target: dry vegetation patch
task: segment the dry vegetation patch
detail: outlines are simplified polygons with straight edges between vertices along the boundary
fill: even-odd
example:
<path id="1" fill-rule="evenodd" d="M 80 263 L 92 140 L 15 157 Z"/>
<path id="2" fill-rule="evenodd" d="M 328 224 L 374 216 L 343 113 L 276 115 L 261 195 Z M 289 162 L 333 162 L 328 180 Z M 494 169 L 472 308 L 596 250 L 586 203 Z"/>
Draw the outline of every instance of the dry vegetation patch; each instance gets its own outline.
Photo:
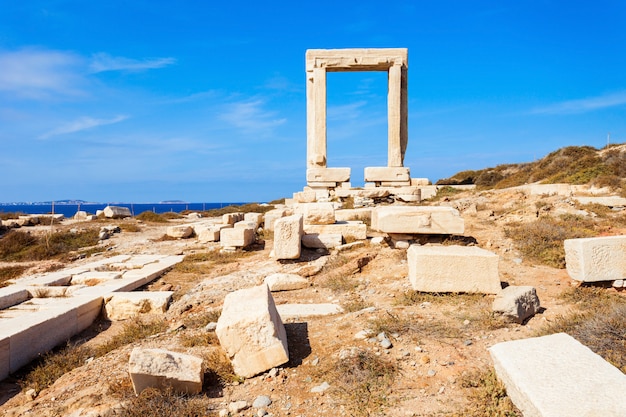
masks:
<path id="1" fill-rule="evenodd" d="M 574 309 L 567 314 L 559 316 L 555 321 L 545 326 L 539 331 L 537 335 L 544 335 L 562 332 L 568 333 L 622 371 L 626 373 L 626 303 L 623 295 L 614 293 L 610 290 L 596 287 L 580 287 L 571 289 L 562 294 L 561 298 L 574 306 Z"/>
<path id="2" fill-rule="evenodd" d="M 531 223 L 523 223 L 511 224 L 504 229 L 505 236 L 513 240 L 522 254 L 535 261 L 548 266 L 559 268 L 565 268 L 565 253 L 563 243 L 565 239 L 591 237 L 597 235 L 596 226 L 593 220 L 579 216 L 571 215 L 564 215 L 557 218 L 547 216 L 541 217 Z"/>
<path id="3" fill-rule="evenodd" d="M 41 236 L 17 230 L 12 230 L 5 235 L 0 240 L 0 261 L 36 261 L 61 257 L 73 251 L 96 245 L 99 241 L 98 237 L 99 229 L 91 228 L 76 232 L 69 230 L 47 233 Z"/>

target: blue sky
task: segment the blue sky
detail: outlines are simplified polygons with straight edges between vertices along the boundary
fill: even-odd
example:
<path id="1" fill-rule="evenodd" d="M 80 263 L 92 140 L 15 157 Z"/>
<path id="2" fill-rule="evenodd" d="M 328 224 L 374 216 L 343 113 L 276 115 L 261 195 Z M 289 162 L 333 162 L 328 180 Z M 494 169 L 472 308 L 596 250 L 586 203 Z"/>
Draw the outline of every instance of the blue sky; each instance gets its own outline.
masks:
<path id="1" fill-rule="evenodd" d="M 605 146 L 610 131 L 612 142 L 626 142 L 626 1 L 378 1 L 232 1 L 20 1 L 0 0 L 0 202 L 72 199 L 107 202 L 150 202 L 178 199 L 194 202 L 266 201 L 290 195 L 305 185 L 306 152 L 305 53 L 307 49 L 405 47 L 409 52 L 409 141 L 405 162 L 414 177 L 443 178 L 462 170 L 483 168 L 504 163 L 531 161 L 565 145 Z M 362 186 L 364 166 L 386 166 L 386 74 L 377 72 L 328 74 L 328 166 L 352 168 L 352 184 Z"/>

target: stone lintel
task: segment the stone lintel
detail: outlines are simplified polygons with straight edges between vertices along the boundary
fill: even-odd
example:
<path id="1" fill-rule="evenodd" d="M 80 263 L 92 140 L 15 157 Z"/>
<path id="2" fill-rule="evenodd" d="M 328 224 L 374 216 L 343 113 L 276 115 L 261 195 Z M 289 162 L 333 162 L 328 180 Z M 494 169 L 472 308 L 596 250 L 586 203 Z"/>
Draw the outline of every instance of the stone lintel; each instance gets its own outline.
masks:
<path id="1" fill-rule="evenodd" d="M 406 187 L 410 186 L 410 181 L 382 181 L 381 183 L 380 181 L 380 186 L 385 187 Z"/>
<path id="2" fill-rule="evenodd" d="M 350 168 L 308 168 L 306 174 L 307 183 L 314 182 L 327 182 L 340 183 L 349 181 L 350 177 Z"/>
<path id="3" fill-rule="evenodd" d="M 315 68 L 326 68 L 328 72 L 337 71 L 345 72 L 348 71 L 387 71 L 391 66 L 398 65 L 406 68 L 408 65 L 408 52 L 407 48 L 387 48 L 365 49 L 357 48 L 355 49 L 334 49 L 330 50 L 322 49 L 311 49 L 306 51 L 306 70 L 311 72 Z"/>
<path id="4" fill-rule="evenodd" d="M 395 182 L 399 181 L 406 182 L 408 181 L 410 186 L 410 172 L 409 168 L 405 167 L 366 167 L 364 170 L 364 177 L 366 182 Z"/>

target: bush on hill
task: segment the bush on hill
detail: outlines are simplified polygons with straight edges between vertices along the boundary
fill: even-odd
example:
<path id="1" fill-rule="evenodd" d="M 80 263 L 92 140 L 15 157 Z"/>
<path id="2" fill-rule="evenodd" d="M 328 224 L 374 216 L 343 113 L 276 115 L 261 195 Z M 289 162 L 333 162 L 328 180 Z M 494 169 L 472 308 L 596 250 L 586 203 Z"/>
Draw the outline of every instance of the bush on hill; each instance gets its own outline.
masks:
<path id="1" fill-rule="evenodd" d="M 549 154 L 540 160 L 530 163 L 506 164 L 480 170 L 471 170 L 459 172 L 451 177 L 437 181 L 436 185 L 476 184 L 479 189 L 485 189 L 494 188 L 498 189 L 538 182 L 549 184 L 558 183 L 581 184 L 588 184 L 603 187 L 610 187 L 622 193 L 626 193 L 626 144 L 610 146 L 601 150 L 588 146 L 571 146 L 562 148 Z"/>

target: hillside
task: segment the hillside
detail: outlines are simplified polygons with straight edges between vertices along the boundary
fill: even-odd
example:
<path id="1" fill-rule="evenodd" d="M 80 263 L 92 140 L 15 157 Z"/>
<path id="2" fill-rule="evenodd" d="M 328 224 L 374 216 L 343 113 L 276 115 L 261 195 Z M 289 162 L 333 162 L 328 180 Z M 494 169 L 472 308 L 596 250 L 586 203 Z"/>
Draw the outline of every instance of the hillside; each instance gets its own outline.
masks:
<path id="1" fill-rule="evenodd" d="M 438 180 L 437 185 L 476 184 L 479 189 L 487 189 L 491 188 L 500 189 L 538 182 L 546 184 L 560 183 L 579 184 L 588 184 L 600 187 L 609 187 L 615 192 L 626 195 L 626 144 L 616 144 L 599 150 L 589 146 L 572 146 L 561 148 L 534 162 L 514 164 L 505 164 L 479 170 L 462 171 L 449 178 Z"/>

